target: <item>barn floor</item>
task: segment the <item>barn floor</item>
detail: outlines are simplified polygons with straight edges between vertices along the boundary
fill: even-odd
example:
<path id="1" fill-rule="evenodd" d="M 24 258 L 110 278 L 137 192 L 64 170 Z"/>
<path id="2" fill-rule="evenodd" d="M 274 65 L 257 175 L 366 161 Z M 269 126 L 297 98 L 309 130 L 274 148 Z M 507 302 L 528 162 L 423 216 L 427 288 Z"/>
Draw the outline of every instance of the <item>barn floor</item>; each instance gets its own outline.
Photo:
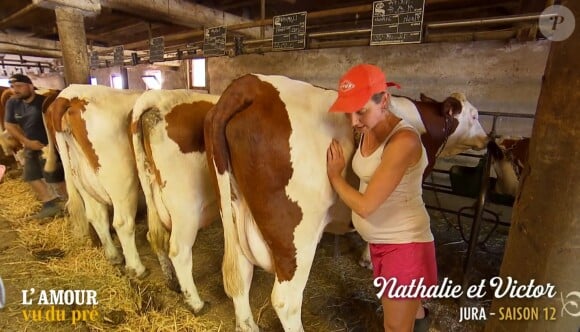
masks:
<path id="1" fill-rule="evenodd" d="M 20 172 L 12 169 L 0 183 L 0 273 L 6 288 L 7 306 L 0 310 L 0 331 L 234 331 L 233 304 L 224 293 L 220 269 L 223 249 L 222 225 L 218 222 L 200 232 L 194 248 L 194 279 L 203 299 L 208 302 L 201 315 L 195 317 L 188 311 L 180 297 L 165 286 L 158 264 L 145 238 L 146 228 L 143 218 L 139 219 L 137 231 L 138 245 L 143 262 L 151 273 L 144 279 L 138 280 L 123 274 L 122 269 L 110 266 L 99 248 L 78 245 L 69 237 L 65 220 L 60 217 L 43 224 L 25 219 L 39 207 L 28 188 L 20 179 Z M 305 331 L 382 331 L 382 311 L 373 286 L 371 271 L 358 266 L 357 261 L 364 245 L 357 234 L 336 237 L 325 233 L 319 245 L 304 296 L 302 315 Z M 451 225 L 437 213 L 432 213 L 432 228 L 436 238 L 439 278 L 448 277 L 456 283 L 461 283 L 463 259 L 467 246 L 462 240 L 453 220 L 449 215 Z M 59 322 L 50 320 L 50 306 L 22 305 L 22 291 L 30 289 L 97 289 L 99 304 L 94 307 L 55 307 L 64 310 L 65 317 Z M 264 332 L 283 330 L 269 301 L 273 276 L 256 268 L 251 291 L 251 302 L 255 320 Z M 483 331 L 484 322 L 458 323 L 459 302 L 452 299 L 432 299 L 425 304 L 430 309 L 432 320 L 430 331 Z M 500 226 L 486 245 L 486 249 L 477 252 L 471 278 L 475 280 L 497 276 L 508 229 Z M 73 310 L 87 309 L 86 323 L 81 318 L 72 324 Z M 42 310 L 43 317 L 34 321 L 25 317 L 31 314 L 29 310 Z M 487 308 L 491 305 L 491 299 L 483 300 L 476 305 Z M 95 309 L 99 316 L 91 321 L 87 311 Z M 484 225 L 484 233 L 489 229 L 490 225 Z"/>

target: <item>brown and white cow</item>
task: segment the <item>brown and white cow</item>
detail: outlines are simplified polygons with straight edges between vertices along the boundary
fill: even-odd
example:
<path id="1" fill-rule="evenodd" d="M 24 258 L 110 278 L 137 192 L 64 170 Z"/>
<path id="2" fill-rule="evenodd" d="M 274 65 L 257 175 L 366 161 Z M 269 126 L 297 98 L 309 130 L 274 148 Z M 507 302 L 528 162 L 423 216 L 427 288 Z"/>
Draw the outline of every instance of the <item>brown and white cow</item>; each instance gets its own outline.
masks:
<path id="1" fill-rule="evenodd" d="M 527 164 L 530 138 L 521 138 L 501 137 L 493 140 L 488 143 L 488 152 L 492 159 L 492 165 L 497 177 L 497 181 L 495 185 L 495 192 L 512 196 L 516 196 L 519 185 L 519 181 L 525 164 Z"/>
<path id="2" fill-rule="evenodd" d="M 63 165 L 69 198 L 67 206 L 72 222 L 86 228 L 90 222 L 103 244 L 106 256 L 112 263 L 121 263 L 123 259 L 114 244 L 109 231 L 109 207 L 113 206 L 113 225 L 121 242 L 127 270 L 139 276 L 144 275 L 145 269 L 140 259 L 135 243 L 135 218 L 138 200 L 138 178 L 129 135 L 130 115 L 134 103 L 141 93 L 137 91 L 119 90 L 101 86 L 81 85 L 73 84 L 62 91 L 44 114 L 49 138 L 49 154 L 46 165 L 47 171 L 54 169 L 56 155 L 54 148 L 55 141 L 59 150 Z"/>
<path id="3" fill-rule="evenodd" d="M 217 178 L 225 243 L 223 274 L 225 291 L 234 301 L 237 331 L 258 331 L 249 306 L 249 292 L 254 264 L 275 274 L 275 281 L 271 297 L 272 304 L 286 331 L 302 331 L 301 312 L 302 297 L 318 242 L 326 225 L 330 222 L 329 209 L 337 200 L 326 175 L 326 150 L 332 139 L 337 137 L 347 155 L 351 155 L 354 149 L 352 129 L 348 120 L 342 115 L 327 112 L 338 93 L 280 76 L 247 75 L 233 81 L 207 116 L 205 130 L 208 160 Z"/>
<path id="4" fill-rule="evenodd" d="M 427 151 L 429 163 L 424 173 L 424 177 L 428 175 L 434 167 L 437 157 L 453 156 L 470 149 L 480 150 L 485 148 L 488 140 L 488 136 L 479 122 L 478 110 L 469 102 L 463 93 L 453 93 L 441 103 L 421 93 L 419 102 L 408 98 L 392 98 L 391 109 L 395 114 L 411 123 L 421 134 L 421 140 Z"/>
<path id="5" fill-rule="evenodd" d="M 311 266 L 317 244 L 326 225 L 338 216 L 329 215 L 337 200 L 326 175 L 326 149 L 333 138 L 339 139 L 346 156 L 351 156 L 354 149 L 353 139 L 349 121 L 342 115 L 327 112 L 336 97 L 336 92 L 315 87 L 309 84 L 284 77 L 250 74 L 233 81 L 207 116 L 205 131 L 209 164 L 214 169 L 218 189 L 225 241 L 223 274 L 226 293 L 233 299 L 236 315 L 236 329 L 240 331 L 258 331 L 249 306 L 249 292 L 254 264 L 275 273 L 275 282 L 271 297 L 272 303 L 286 331 L 302 331 L 301 310 L 302 295 Z M 474 148 L 483 148 L 487 138 L 477 120 L 477 110 L 460 94 L 448 103 L 438 103 L 431 108 L 441 114 L 441 130 L 445 134 L 435 152 L 447 141 L 440 154 L 450 154 L 466 141 Z M 398 109 L 397 113 L 419 128 L 423 134 L 431 128 L 422 124 L 422 118 L 414 103 L 405 98 L 392 97 L 392 107 Z M 445 128 L 444 113 L 449 115 L 451 124 Z"/>
<path id="6" fill-rule="evenodd" d="M 206 114 L 216 103 L 219 96 L 197 93 L 186 90 L 152 90 L 144 93 L 135 103 L 132 119 L 133 142 L 139 178 L 144 191 L 148 209 L 148 221 L 149 227 L 148 238 L 157 255 L 167 279 L 171 282 L 173 275 L 167 252 L 175 270 L 178 281 L 187 302 L 196 313 L 205 305 L 200 298 L 192 277 L 192 249 L 199 229 L 220 217 L 215 192 L 210 177 L 205 150 L 203 126 Z M 169 248 L 166 247 L 169 232 Z"/>
<path id="7" fill-rule="evenodd" d="M 4 120 L 5 116 L 5 107 L 8 100 L 13 95 L 13 91 L 9 88 L 4 87 L 0 87 L 0 147 L 5 156 L 14 156 L 16 159 L 16 152 L 22 148 L 21 144 L 5 130 Z M 23 160 L 19 160 L 17 159 L 20 164 L 22 164 Z"/>

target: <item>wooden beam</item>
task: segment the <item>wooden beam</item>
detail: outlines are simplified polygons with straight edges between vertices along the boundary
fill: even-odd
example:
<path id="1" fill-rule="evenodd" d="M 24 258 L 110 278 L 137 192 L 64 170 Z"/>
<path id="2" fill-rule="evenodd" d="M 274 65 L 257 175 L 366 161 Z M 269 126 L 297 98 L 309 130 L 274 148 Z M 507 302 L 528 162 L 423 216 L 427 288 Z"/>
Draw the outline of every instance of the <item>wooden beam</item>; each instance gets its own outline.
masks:
<path id="1" fill-rule="evenodd" d="M 54 41 L 43 39 L 30 37 L 26 37 L 14 36 L 4 33 L 0 33 L 0 43 L 8 44 L 16 46 L 28 47 L 41 50 L 60 51 L 60 44 L 58 41 Z"/>
<path id="2" fill-rule="evenodd" d="M 101 5 L 99 0 L 32 0 L 32 4 L 36 6 L 53 10 L 58 7 L 67 7 L 76 9 L 81 11 L 84 16 L 94 16 L 101 12 Z"/>
<path id="3" fill-rule="evenodd" d="M 28 49 L 40 51 L 47 51 L 47 54 L 50 54 L 50 57 L 61 57 L 62 55 L 60 42 L 56 41 L 38 38 L 14 36 L 0 32 L 0 44 L 3 44 L 5 49 L 16 49 L 13 47 L 23 47 L 23 49 Z M 104 54 L 113 52 L 113 48 L 93 46 L 93 50 Z M 125 46 L 124 55 L 129 56 L 132 51 L 129 47 Z M 5 52 L 12 54 L 17 54 L 19 53 Z M 8 45 L 15 46 L 9 48 Z M 26 54 L 30 56 L 35 54 Z M 38 55 L 41 56 L 49 56 L 47 55 Z M 55 52 L 58 52 L 58 56 Z"/>
<path id="4" fill-rule="evenodd" d="M 549 1 L 545 0 L 520 0 L 519 12 L 523 14 L 524 13 L 537 12 L 541 12 L 546 8 Z"/>
<path id="5" fill-rule="evenodd" d="M 89 37 L 89 35 L 87 32 L 87 38 L 97 40 L 106 40 L 107 36 L 109 37 L 118 34 L 130 32 L 132 34 L 137 30 L 141 31 L 147 29 L 147 23 L 142 21 L 137 23 L 131 24 L 127 24 L 121 27 L 104 32 L 96 33 L 91 33 L 91 36 L 96 36 L 96 38 Z"/>
<path id="6" fill-rule="evenodd" d="M 199 29 L 205 27 L 228 25 L 249 22 L 250 20 L 217 10 L 182 0 L 165 0 L 153 1 L 131 0 L 101 0 L 101 5 L 124 12 L 137 13 L 150 20 L 164 21 L 170 23 Z M 259 28 L 250 30 L 245 33 L 254 38 L 259 38 L 260 34 Z"/>
<path id="7" fill-rule="evenodd" d="M 33 46 L 24 46 L 4 43 L 0 41 L 0 53 L 21 55 L 36 56 L 40 57 L 53 58 L 58 58 L 62 57 L 62 53 L 58 50 L 53 50 L 31 47 Z"/>
<path id="8" fill-rule="evenodd" d="M 0 21 L 0 29 L 7 27 L 11 24 L 20 19 L 31 11 L 38 7 L 34 4 L 30 4 L 13 14 L 5 18 Z"/>
<path id="9" fill-rule="evenodd" d="M 257 5 L 257 0 L 241 0 L 222 5 L 219 8 L 222 10 L 227 11 L 234 10 L 245 7 L 252 7 Z"/>

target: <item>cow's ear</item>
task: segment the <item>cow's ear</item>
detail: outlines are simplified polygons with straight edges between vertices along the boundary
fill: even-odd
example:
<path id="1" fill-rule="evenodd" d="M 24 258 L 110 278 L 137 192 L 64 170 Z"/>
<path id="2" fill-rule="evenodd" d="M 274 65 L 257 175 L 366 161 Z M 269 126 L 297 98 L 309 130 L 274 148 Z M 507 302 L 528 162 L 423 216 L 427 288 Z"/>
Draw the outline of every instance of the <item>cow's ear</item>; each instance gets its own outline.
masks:
<path id="1" fill-rule="evenodd" d="M 453 97 L 449 97 L 443 102 L 443 106 L 442 111 L 444 116 L 453 116 L 456 114 L 460 113 L 462 109 L 462 105 L 460 101 L 457 99 Z"/>
<path id="2" fill-rule="evenodd" d="M 422 93 L 420 93 L 420 100 L 423 102 L 434 103 L 438 103 L 437 101 L 429 97 Z"/>

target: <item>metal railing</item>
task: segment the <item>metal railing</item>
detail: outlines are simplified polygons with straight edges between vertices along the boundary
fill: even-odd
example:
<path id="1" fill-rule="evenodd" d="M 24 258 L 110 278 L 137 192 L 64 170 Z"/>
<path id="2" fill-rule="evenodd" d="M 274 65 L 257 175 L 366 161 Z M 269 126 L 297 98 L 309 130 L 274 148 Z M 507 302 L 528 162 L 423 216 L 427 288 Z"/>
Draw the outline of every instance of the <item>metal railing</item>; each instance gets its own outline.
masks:
<path id="1" fill-rule="evenodd" d="M 463 280 L 465 288 L 468 280 L 468 276 L 473 264 L 473 254 L 478 244 L 482 221 L 494 222 L 501 225 L 510 227 L 510 223 L 501 221 L 496 214 L 495 219 L 487 218 L 483 216 L 488 195 L 491 169 L 492 163 L 491 158 L 487 152 L 481 155 L 466 153 L 459 154 L 466 157 L 485 158 L 485 162 L 481 176 L 480 182 L 481 184 L 473 206 L 474 214 L 464 213 L 462 209 L 455 211 L 438 206 L 426 205 L 427 208 L 440 211 L 446 213 L 456 213 L 458 217 L 462 216 L 472 218 L 473 220 L 469 239 L 466 239 L 468 246 L 463 268 L 464 275 Z M 493 117 L 492 128 L 489 135 L 492 139 L 496 138 L 496 127 L 498 118 L 505 117 L 534 119 L 534 114 L 520 114 L 497 112 L 479 112 L 480 115 Z M 423 189 L 439 193 L 443 193 L 451 195 L 473 198 L 473 197 L 462 195 L 454 192 L 452 186 L 438 183 L 431 182 L 423 182 Z M 433 169 L 433 173 L 450 174 L 449 170 Z M 506 206 L 506 204 L 493 202 L 499 204 Z M 489 238 L 490 233 L 486 239 Z"/>

